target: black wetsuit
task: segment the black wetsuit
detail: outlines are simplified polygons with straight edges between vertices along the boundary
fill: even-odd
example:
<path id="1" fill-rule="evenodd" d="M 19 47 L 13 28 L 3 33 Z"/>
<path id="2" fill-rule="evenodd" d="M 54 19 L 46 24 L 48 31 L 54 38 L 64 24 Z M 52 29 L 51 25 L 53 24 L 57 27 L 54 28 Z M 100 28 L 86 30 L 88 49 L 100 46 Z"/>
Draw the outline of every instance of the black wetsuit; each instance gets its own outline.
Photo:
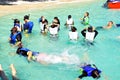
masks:
<path id="1" fill-rule="evenodd" d="M 117 27 L 120 27 L 120 24 L 116 24 Z"/>
<path id="2" fill-rule="evenodd" d="M 27 57 L 27 55 L 28 57 L 27 52 L 30 51 L 29 49 L 20 47 L 20 48 L 17 49 L 16 53 L 23 56 Z"/>
<path id="3" fill-rule="evenodd" d="M 98 69 L 96 68 L 98 67 L 93 68 L 90 64 L 81 68 L 83 69 L 82 74 L 77 78 L 83 79 L 81 78 L 89 76 L 90 78 L 90 76 L 94 78 L 98 78 L 96 79 L 100 78 L 100 75 L 98 75 L 102 72 Z M 97 75 L 93 72 L 97 72 L 98 76 L 95 76 Z"/>

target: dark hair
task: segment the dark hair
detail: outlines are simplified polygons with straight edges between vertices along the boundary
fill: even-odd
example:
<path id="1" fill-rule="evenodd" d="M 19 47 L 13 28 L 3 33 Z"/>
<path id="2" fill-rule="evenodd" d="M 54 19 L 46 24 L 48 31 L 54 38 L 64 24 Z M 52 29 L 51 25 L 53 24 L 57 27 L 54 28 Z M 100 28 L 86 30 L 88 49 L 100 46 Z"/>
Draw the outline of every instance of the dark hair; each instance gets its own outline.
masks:
<path id="1" fill-rule="evenodd" d="M 29 15 L 25 15 L 24 17 L 24 21 L 26 19 L 29 19 Z"/>
<path id="2" fill-rule="evenodd" d="M 59 21 L 58 17 L 54 17 L 54 20 L 55 18 L 58 22 L 59 25 L 60 23 L 60 19 Z"/>
<path id="3" fill-rule="evenodd" d="M 75 32 L 77 30 L 76 27 L 73 26 L 71 29 L 72 32 Z"/>
<path id="4" fill-rule="evenodd" d="M 68 15 L 68 19 L 69 19 L 73 16 L 70 15 Z"/>
<path id="5" fill-rule="evenodd" d="M 108 21 L 111 22 L 113 25 L 113 21 Z"/>
<path id="6" fill-rule="evenodd" d="M 97 69 L 96 69 L 94 71 L 93 69 L 91 76 L 94 78 L 98 78 L 96 79 L 100 78 L 100 75 Z"/>
<path id="7" fill-rule="evenodd" d="M 52 25 L 49 27 L 53 28 L 57 27 L 57 25 Z"/>
<path id="8" fill-rule="evenodd" d="M 14 26 L 11 30 L 12 33 L 17 32 L 17 28 L 15 27 Z"/>
<path id="9" fill-rule="evenodd" d="M 88 32 L 92 32 L 93 31 L 93 27 L 91 26 L 89 27 L 88 28 Z"/>
<path id="10" fill-rule="evenodd" d="M 14 19 L 14 23 L 20 23 L 20 20 L 16 19 Z"/>
<path id="11" fill-rule="evenodd" d="M 54 17 L 54 19 L 58 19 L 58 17 Z"/>
<path id="12" fill-rule="evenodd" d="M 89 16 L 89 12 L 86 12 L 87 16 Z"/>

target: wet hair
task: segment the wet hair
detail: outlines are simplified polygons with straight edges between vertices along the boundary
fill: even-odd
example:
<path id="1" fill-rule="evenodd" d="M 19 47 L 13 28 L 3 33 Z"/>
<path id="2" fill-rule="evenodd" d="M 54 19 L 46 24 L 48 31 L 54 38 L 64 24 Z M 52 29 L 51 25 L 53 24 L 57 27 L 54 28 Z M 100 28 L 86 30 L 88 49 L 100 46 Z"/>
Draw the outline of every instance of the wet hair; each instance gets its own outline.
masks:
<path id="1" fill-rule="evenodd" d="M 58 22 L 59 25 L 60 23 L 60 19 L 59 21 L 58 17 L 54 17 L 54 20 L 55 18 Z"/>
<path id="2" fill-rule="evenodd" d="M 73 16 L 70 15 L 68 15 L 68 19 L 69 19 Z"/>
<path id="3" fill-rule="evenodd" d="M 113 25 L 113 21 L 108 21 L 111 22 Z"/>
<path id="4" fill-rule="evenodd" d="M 86 12 L 87 16 L 89 16 L 89 12 Z"/>
<path id="5" fill-rule="evenodd" d="M 94 70 L 94 72 L 93 70 L 91 75 L 92 77 L 97 79 L 100 78 L 100 75 L 97 69 Z"/>
<path id="6" fill-rule="evenodd" d="M 76 27 L 73 26 L 71 29 L 72 32 L 75 32 L 77 30 Z"/>
<path id="7" fill-rule="evenodd" d="M 16 52 L 18 54 L 20 54 L 20 49 L 22 48 L 18 48 Z"/>
<path id="8" fill-rule="evenodd" d="M 12 33 L 17 32 L 17 28 L 15 27 L 14 26 L 11 30 Z"/>
<path id="9" fill-rule="evenodd" d="M 26 19 L 29 19 L 29 15 L 25 15 L 24 17 L 24 21 Z"/>
<path id="10" fill-rule="evenodd" d="M 58 19 L 58 17 L 54 17 L 54 19 Z"/>
<path id="11" fill-rule="evenodd" d="M 16 19 L 14 19 L 14 23 L 20 23 L 20 20 Z"/>
<path id="12" fill-rule="evenodd" d="M 89 27 L 88 28 L 88 32 L 92 32 L 93 31 L 93 27 L 91 26 Z"/>
<path id="13" fill-rule="evenodd" d="M 56 25 L 52 25 L 49 27 L 53 28 L 58 27 Z"/>

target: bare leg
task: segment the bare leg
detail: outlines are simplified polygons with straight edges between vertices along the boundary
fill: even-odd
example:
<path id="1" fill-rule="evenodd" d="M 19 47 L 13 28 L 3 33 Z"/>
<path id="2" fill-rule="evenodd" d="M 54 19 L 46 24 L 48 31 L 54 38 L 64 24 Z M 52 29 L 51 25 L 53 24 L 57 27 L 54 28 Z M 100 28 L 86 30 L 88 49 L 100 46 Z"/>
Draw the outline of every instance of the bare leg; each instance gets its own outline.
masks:
<path id="1" fill-rule="evenodd" d="M 13 79 L 11 80 L 20 80 L 18 79 L 17 79 L 16 74 L 16 70 L 13 64 L 11 64 L 10 67 L 12 73 L 12 77 Z"/>
<path id="2" fill-rule="evenodd" d="M 0 76 L 2 80 L 8 80 L 8 79 L 3 70 L 1 64 L 0 65 Z"/>

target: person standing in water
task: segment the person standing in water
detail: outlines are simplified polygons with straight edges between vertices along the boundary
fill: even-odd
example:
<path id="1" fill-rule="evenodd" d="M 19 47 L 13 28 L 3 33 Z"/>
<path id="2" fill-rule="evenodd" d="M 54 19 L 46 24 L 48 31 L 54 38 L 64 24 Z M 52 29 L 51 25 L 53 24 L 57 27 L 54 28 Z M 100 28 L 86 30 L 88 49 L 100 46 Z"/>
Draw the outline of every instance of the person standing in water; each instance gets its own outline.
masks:
<path id="1" fill-rule="evenodd" d="M 29 16 L 31 15 L 25 15 L 24 18 L 24 22 L 26 23 L 23 24 L 23 28 L 26 33 L 32 33 L 32 31 L 34 24 L 33 22 L 29 20 Z"/>
<path id="2" fill-rule="evenodd" d="M 46 20 L 44 16 L 40 16 L 42 17 L 39 19 L 40 26 L 40 30 L 42 31 L 39 32 L 43 33 L 47 33 L 47 31 L 48 27 L 47 29 L 48 22 L 47 18 Z"/>
<path id="3" fill-rule="evenodd" d="M 80 22 L 84 25 L 89 25 L 89 12 L 85 12 L 84 17 L 80 19 L 83 20 Z"/>
<path id="4" fill-rule="evenodd" d="M 89 27 L 82 30 L 81 33 L 85 38 L 85 40 L 91 43 L 92 43 L 98 34 L 98 31 L 97 30 L 93 30 L 95 29 L 91 26 L 89 26 Z"/>
<path id="5" fill-rule="evenodd" d="M 77 30 L 77 28 L 75 27 L 71 27 L 71 31 L 69 31 L 69 36 L 70 40 L 78 40 L 79 36 Z"/>
<path id="6" fill-rule="evenodd" d="M 74 24 L 74 20 L 73 20 L 71 15 L 68 15 L 68 17 L 66 21 L 65 26 L 71 30 L 71 28 Z"/>

